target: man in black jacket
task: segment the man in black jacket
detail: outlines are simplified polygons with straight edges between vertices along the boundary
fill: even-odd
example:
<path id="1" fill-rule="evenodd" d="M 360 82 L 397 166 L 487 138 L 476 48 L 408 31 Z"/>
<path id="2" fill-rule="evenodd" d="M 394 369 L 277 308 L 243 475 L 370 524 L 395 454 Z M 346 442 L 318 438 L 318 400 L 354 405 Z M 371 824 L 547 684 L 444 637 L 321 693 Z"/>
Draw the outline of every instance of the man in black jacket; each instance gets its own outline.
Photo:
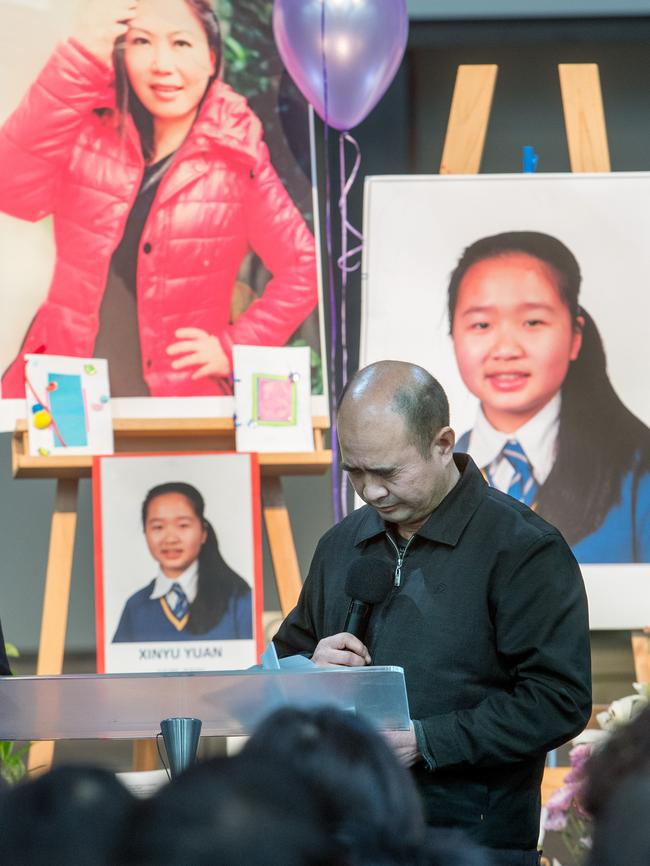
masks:
<path id="1" fill-rule="evenodd" d="M 422 795 L 426 818 L 433 825 L 463 827 L 477 842 L 497 850 L 499 866 L 530 866 L 539 862 L 536 850 L 540 811 L 540 784 L 546 752 L 580 732 L 590 716 L 590 655 L 586 597 L 578 564 L 558 531 L 518 501 L 489 487 L 468 455 L 455 455 L 446 396 L 437 381 L 421 368 L 398 362 L 381 362 L 361 370 L 351 381 L 337 413 L 342 462 L 357 493 L 366 503 L 321 538 L 296 608 L 289 615 L 274 638 L 279 654 L 309 653 L 318 665 L 398 665 L 404 668 L 412 720 L 411 730 L 387 735 L 403 763 L 411 766 Z M 395 571 L 394 587 L 385 601 L 374 607 L 364 643 L 342 631 L 349 602 L 343 586 L 351 562 L 364 555 L 384 558 Z"/>

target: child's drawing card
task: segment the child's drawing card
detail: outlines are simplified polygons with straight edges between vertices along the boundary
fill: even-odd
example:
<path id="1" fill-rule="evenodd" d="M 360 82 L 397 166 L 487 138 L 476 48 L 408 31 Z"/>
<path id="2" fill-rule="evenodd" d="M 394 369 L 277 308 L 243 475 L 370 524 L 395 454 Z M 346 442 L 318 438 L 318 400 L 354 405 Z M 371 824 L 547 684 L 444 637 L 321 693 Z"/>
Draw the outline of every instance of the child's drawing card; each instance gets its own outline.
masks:
<path id="1" fill-rule="evenodd" d="M 114 449 L 111 405 L 107 361 L 103 359 L 83 358 L 39 354 L 26 356 L 25 373 L 25 385 L 30 454 L 34 456 L 112 454 Z"/>
<path id="2" fill-rule="evenodd" d="M 233 351 L 235 384 L 235 406 L 236 446 L 238 451 L 263 452 L 301 452 L 313 450 L 310 395 L 310 356 L 308 347 L 272 347 L 235 346 Z"/>

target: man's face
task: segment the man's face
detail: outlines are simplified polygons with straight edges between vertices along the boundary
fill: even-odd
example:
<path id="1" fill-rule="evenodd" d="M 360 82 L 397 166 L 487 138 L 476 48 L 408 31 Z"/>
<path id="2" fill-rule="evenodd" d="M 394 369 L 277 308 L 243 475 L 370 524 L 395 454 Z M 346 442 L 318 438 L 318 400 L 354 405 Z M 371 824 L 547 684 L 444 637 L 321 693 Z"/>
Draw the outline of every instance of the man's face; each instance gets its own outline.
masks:
<path id="1" fill-rule="evenodd" d="M 342 457 L 342 468 L 346 471 L 357 494 L 385 520 L 415 531 L 427 518 L 447 492 L 447 466 L 452 458 L 450 449 L 440 447 L 437 436 L 431 444 L 428 460 L 410 440 L 403 418 L 389 409 L 382 407 L 374 410 L 344 411 L 339 415 L 338 434 Z"/>

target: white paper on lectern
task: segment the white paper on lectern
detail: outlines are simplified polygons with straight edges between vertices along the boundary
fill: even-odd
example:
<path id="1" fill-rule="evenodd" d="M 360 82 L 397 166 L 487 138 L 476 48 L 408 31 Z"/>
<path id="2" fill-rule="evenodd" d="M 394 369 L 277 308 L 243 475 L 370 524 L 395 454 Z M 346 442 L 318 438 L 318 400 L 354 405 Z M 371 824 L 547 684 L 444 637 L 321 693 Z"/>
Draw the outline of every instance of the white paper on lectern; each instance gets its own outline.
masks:
<path id="1" fill-rule="evenodd" d="M 117 779 L 135 796 L 141 798 L 145 798 L 153 795 L 168 782 L 168 775 L 166 770 L 160 769 L 161 770 L 143 771 L 135 771 L 121 772 L 116 774 Z"/>

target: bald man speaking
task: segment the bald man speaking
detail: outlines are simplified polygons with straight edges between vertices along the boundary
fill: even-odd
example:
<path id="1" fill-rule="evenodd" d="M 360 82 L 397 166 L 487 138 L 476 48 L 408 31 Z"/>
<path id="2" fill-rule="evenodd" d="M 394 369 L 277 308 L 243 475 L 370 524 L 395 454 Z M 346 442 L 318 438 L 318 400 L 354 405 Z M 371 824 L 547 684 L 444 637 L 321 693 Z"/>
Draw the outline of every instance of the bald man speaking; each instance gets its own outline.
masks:
<path id="1" fill-rule="evenodd" d="M 500 866 L 536 866 L 540 811 L 540 785 L 546 753 L 584 729 L 591 711 L 590 656 L 586 596 L 578 565 L 559 532 L 522 503 L 488 486 L 468 454 L 454 454 L 455 435 L 449 424 L 449 405 L 441 385 L 425 369 L 401 362 L 383 361 L 362 369 L 351 380 L 338 409 L 338 433 L 343 466 L 364 505 L 327 532 L 320 540 L 296 608 L 288 615 L 274 640 L 280 656 L 308 652 L 317 665 L 397 665 L 404 668 L 412 720 L 411 731 L 388 734 L 398 756 L 412 771 L 421 793 L 426 817 L 431 826 L 462 827 L 476 841 L 495 850 Z M 393 585 L 386 599 L 373 607 L 364 642 L 343 630 L 350 601 L 344 587 L 351 564 L 365 556 L 379 557 L 394 571 Z"/>

